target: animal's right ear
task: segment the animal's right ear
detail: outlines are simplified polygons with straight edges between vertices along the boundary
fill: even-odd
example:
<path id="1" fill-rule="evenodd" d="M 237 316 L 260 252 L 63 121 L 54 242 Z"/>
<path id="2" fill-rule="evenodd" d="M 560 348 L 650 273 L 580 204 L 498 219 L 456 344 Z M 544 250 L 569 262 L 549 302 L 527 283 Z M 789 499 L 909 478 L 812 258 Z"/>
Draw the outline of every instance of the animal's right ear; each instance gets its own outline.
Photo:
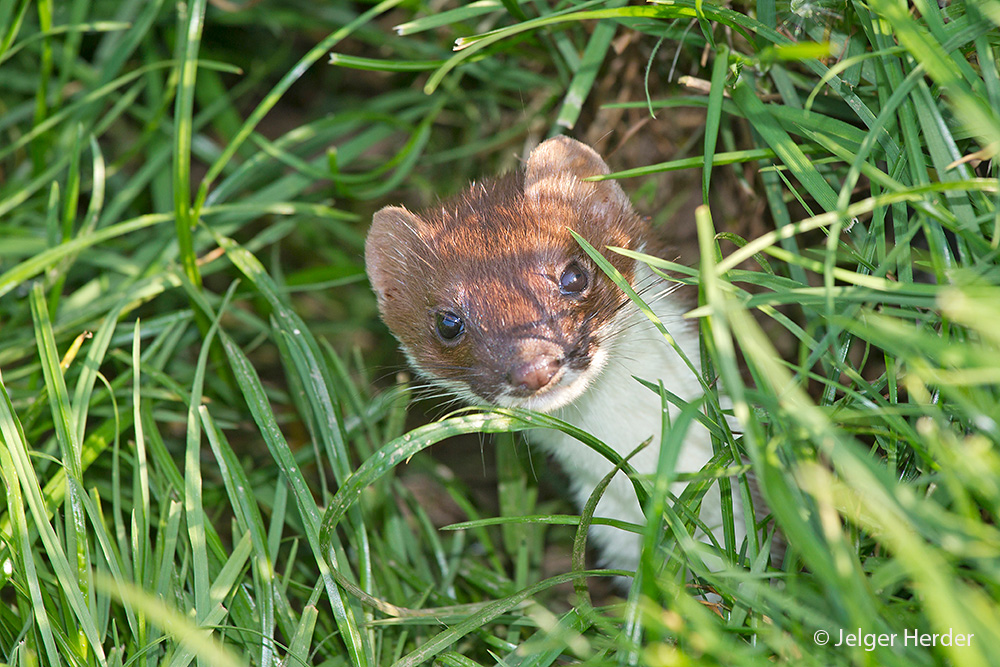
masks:
<path id="1" fill-rule="evenodd" d="M 394 300 L 396 292 L 404 287 L 408 276 L 413 270 L 411 264 L 414 251 L 419 245 L 423 244 L 420 229 L 423 224 L 419 217 L 402 207 L 388 206 L 375 213 L 365 244 L 365 257 L 366 269 L 369 279 L 381 305 Z"/>
<path id="2" fill-rule="evenodd" d="M 587 203 L 591 214 L 599 219 L 611 219 L 621 212 L 632 208 L 628 199 L 616 180 L 592 181 L 583 180 L 589 177 L 607 175 L 611 170 L 597 152 L 585 144 L 565 136 L 556 136 L 541 143 L 529 155 L 525 169 L 524 191 L 527 199 L 536 200 L 548 198 Z"/>
<path id="3" fill-rule="evenodd" d="M 530 189 L 548 180 L 568 175 L 578 179 L 582 179 L 593 176 L 607 175 L 611 171 L 599 154 L 586 144 L 566 136 L 561 135 L 549 139 L 538 145 L 529 155 L 526 166 L 525 189 Z"/>

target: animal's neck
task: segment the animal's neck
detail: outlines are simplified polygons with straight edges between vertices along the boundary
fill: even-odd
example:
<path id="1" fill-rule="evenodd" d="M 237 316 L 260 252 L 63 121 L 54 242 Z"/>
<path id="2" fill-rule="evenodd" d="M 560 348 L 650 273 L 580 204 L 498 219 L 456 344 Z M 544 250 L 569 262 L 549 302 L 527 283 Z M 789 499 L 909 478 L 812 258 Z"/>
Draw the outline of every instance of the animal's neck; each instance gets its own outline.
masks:
<path id="1" fill-rule="evenodd" d="M 697 401 L 702 394 L 702 388 L 695 373 L 668 342 L 655 325 L 635 306 L 627 306 L 618 316 L 616 337 L 609 349 L 609 358 L 602 372 L 579 398 L 553 415 L 593 435 L 625 457 L 647 440 L 652 442 L 646 447 L 628 461 L 640 475 L 653 475 L 657 470 L 664 423 L 660 395 L 637 381 L 637 377 L 654 383 L 661 382 L 666 390 L 685 401 Z M 537 430 L 529 433 L 529 439 L 556 458 L 567 475 L 576 500 L 582 505 L 613 467 L 607 459 L 574 438 L 556 430 Z M 668 284 L 654 276 L 647 266 L 641 264 L 636 285 L 653 285 L 644 291 L 651 309 L 696 369 L 699 364 L 697 327 L 682 317 L 687 307 L 674 294 L 662 295 Z M 596 515 L 641 524 L 645 520 L 631 483 L 624 474 L 619 473 L 607 488 L 597 508 Z M 639 549 L 639 536 L 604 526 L 596 526 L 591 532 L 606 564 L 631 569 L 636 568 Z M 696 421 L 688 427 L 676 464 L 676 472 L 697 472 L 713 457 L 710 433 Z M 702 507 L 702 518 L 708 527 L 721 523 L 718 499 L 706 500 Z M 669 405 L 670 420 L 676 420 L 681 408 Z M 742 539 L 741 525 L 737 531 Z"/>

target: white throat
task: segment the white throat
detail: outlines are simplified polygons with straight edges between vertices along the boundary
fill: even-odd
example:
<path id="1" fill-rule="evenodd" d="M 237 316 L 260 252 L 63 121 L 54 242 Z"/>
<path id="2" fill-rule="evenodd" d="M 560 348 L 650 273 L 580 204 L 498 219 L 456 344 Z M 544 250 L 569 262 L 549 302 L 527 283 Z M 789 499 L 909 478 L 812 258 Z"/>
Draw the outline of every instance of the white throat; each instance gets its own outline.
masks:
<path id="1" fill-rule="evenodd" d="M 662 425 L 660 396 L 637 381 L 636 377 L 655 383 L 660 380 L 667 390 L 687 401 L 697 400 L 703 393 L 697 377 L 650 320 L 634 304 L 625 308 L 613 325 L 618 333 L 608 346 L 608 358 L 600 372 L 573 402 L 554 411 L 553 415 L 592 434 L 624 457 L 652 437 L 652 443 L 629 461 L 640 474 L 653 475 L 657 468 Z M 569 478 L 573 494 L 581 507 L 601 480 L 614 467 L 607 459 L 574 438 L 556 430 L 536 430 L 529 433 L 529 440 L 553 455 Z M 656 296 L 671 286 L 654 275 L 647 265 L 639 263 L 636 285 L 654 284 L 646 291 L 648 304 L 695 368 L 700 367 L 697 326 L 683 318 L 684 305 L 669 294 Z M 606 565 L 634 570 L 638 563 L 640 536 L 605 526 L 593 526 L 590 533 Z M 596 515 L 641 524 L 645 519 L 630 481 L 621 472 L 610 484 L 597 508 Z M 694 422 L 689 428 L 677 464 L 677 472 L 697 472 L 713 457 L 710 433 L 702 426 Z M 721 525 L 721 510 L 717 492 L 709 492 L 702 504 L 701 519 L 710 528 Z M 737 524 L 737 539 L 742 540 L 744 533 L 742 527 Z M 671 404 L 670 415 L 675 418 L 680 410 Z"/>

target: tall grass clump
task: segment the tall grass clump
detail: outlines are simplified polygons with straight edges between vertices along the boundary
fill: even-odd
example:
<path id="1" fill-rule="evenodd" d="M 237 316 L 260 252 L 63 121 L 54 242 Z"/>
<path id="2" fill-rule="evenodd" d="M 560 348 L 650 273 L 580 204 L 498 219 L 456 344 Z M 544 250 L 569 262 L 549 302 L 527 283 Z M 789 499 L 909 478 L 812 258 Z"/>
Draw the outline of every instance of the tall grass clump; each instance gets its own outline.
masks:
<path id="1" fill-rule="evenodd" d="M 1000 147 L 1000 2 L 656 1 L 634 6 L 623 2 L 319 3 L 0 1 L 0 475 L 0 660 L 8 664 L 515 665 L 588 664 L 993 664 L 1000 641 L 1000 291 L 997 151 Z M 523 460 L 519 430 L 566 427 L 530 412 L 468 410 L 423 424 L 405 418 L 411 389 L 382 327 L 363 274 L 362 245 L 370 214 L 384 203 L 426 204 L 467 180 L 515 166 L 514 156 L 546 133 L 608 131 L 624 157 L 647 134 L 674 128 L 669 150 L 638 150 L 617 178 L 641 200 L 663 203 L 662 180 L 692 171 L 697 214 L 670 224 L 694 228 L 701 257 L 696 267 L 645 257 L 698 295 L 706 385 L 724 387 L 729 399 L 690 407 L 664 436 L 666 450 L 693 418 L 714 422 L 720 453 L 677 499 L 665 493 L 673 471 L 636 483 L 648 509 L 643 562 L 626 600 L 595 590 L 611 573 L 586 569 L 583 543 L 597 497 L 578 517 L 544 494 L 545 465 Z M 735 475 L 728 492 L 749 498 L 749 477 L 760 489 L 785 549 L 762 543 L 701 545 L 687 535 L 701 492 L 724 471 Z M 427 456 L 442 439 L 465 435 L 477 466 L 496 469 L 498 509 L 448 462 Z M 734 433 L 714 410 L 730 404 L 741 428 Z M 495 453 L 475 445 L 494 433 Z M 721 551 L 724 569 L 705 567 Z M 677 129 L 694 114 L 697 130 Z M 581 433 L 581 446 L 603 446 Z"/>

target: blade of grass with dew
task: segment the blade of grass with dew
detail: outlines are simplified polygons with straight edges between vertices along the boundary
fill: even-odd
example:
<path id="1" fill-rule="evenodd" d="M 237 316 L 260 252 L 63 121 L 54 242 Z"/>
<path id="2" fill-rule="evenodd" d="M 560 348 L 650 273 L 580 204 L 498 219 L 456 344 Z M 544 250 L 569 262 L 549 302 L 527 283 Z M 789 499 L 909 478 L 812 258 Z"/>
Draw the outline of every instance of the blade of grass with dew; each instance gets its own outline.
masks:
<path id="1" fill-rule="evenodd" d="M 201 405 L 199 411 L 212 451 L 220 468 L 224 483 L 234 511 L 239 529 L 244 531 L 250 538 L 253 550 L 252 566 L 254 573 L 257 595 L 255 599 L 259 613 L 261 642 L 260 653 L 254 657 L 263 666 L 269 666 L 276 660 L 273 651 L 275 620 L 274 583 L 272 575 L 273 565 L 268 549 L 267 537 L 262 518 L 253 494 L 248 492 L 252 487 L 243 468 L 221 430 L 217 428 L 206 405 Z"/>
<path id="2" fill-rule="evenodd" d="M 20 608 L 34 616 L 34 626 L 41 640 L 41 647 L 37 646 L 33 637 L 25 642 L 38 654 L 47 656 L 50 664 L 59 664 L 60 660 L 38 577 L 38 573 L 31 547 L 32 540 L 26 515 L 22 487 L 13 459 L 12 449 L 25 447 L 14 444 L 17 437 L 23 444 L 23 436 L 5 387 L 0 380 L 0 399 L 0 432 L 3 436 L 4 447 L 0 448 L 0 465 L 5 483 L 7 506 L 4 535 L 9 539 L 12 570 L 21 573 L 21 584 L 27 591 L 28 609 Z M 24 617 L 24 624 L 29 623 L 28 619 Z"/>
<path id="3" fill-rule="evenodd" d="M 386 444 L 351 474 L 340 487 L 324 513 L 322 524 L 322 538 L 325 544 L 334 537 L 334 530 L 341 519 L 369 485 L 390 470 L 424 449 L 446 438 L 467 433 L 498 433 L 531 428 L 530 424 L 526 423 L 510 414 L 495 412 L 452 417 L 417 428 Z"/>
<path id="4" fill-rule="evenodd" d="M 31 293 L 30 302 L 45 384 L 48 390 L 49 404 L 62 457 L 62 461 L 69 471 L 65 508 L 66 516 L 65 538 L 68 555 L 77 572 L 77 585 L 83 599 L 88 605 L 93 602 L 89 587 L 90 551 L 88 543 L 88 532 L 80 494 L 82 487 L 82 446 L 76 435 L 74 418 L 50 320 L 42 284 L 36 282 Z M 87 637 L 81 631 L 75 641 L 82 653 L 86 654 Z"/>
<path id="5" fill-rule="evenodd" d="M 275 493 L 271 508 L 271 513 L 267 528 L 268 550 L 270 561 L 276 564 L 280 559 L 281 538 L 285 527 L 289 522 L 288 505 L 289 487 L 284 483 L 284 478 L 278 475 L 278 482 L 275 486 Z M 289 607 L 285 606 L 288 577 L 276 580 L 283 594 L 274 596 L 275 602 L 279 607 L 276 615 L 279 626 L 285 636 L 294 636 L 298 630 L 292 628 L 294 614 Z M 324 581 L 316 580 L 313 584 L 314 596 L 317 600 L 324 590 Z M 289 568 L 295 564 L 295 554 L 293 550 L 288 560 Z"/>
<path id="6" fill-rule="evenodd" d="M 314 416 L 321 437 L 327 449 L 328 458 L 338 482 L 342 482 L 350 472 L 350 458 L 347 452 L 335 397 L 331 395 L 329 389 L 334 386 L 318 345 L 308 328 L 298 315 L 288 306 L 273 281 L 256 258 L 233 240 L 216 235 L 216 240 L 236 267 L 244 274 L 270 305 L 279 330 L 285 333 L 290 344 L 289 349 L 298 352 L 292 361 L 307 390 L 306 394 L 313 409 Z"/>
<path id="7" fill-rule="evenodd" d="M 81 466 L 84 472 L 109 446 L 109 442 L 120 429 L 128 426 L 127 419 L 117 423 L 115 419 L 109 419 L 91 431 L 84 442 L 82 447 Z M 42 497 L 47 510 L 46 517 L 51 519 L 56 509 L 64 504 L 65 500 L 67 477 L 67 466 L 60 466 L 46 482 L 42 490 Z M 0 532 L 6 533 L 10 530 L 9 518 L 4 517 L 0 524 Z"/>
<path id="8" fill-rule="evenodd" d="M 330 568 L 347 569 L 345 563 L 327 561 L 327 554 L 332 552 L 330 536 L 325 535 L 321 538 L 321 515 L 318 508 L 274 417 L 256 371 L 242 352 L 228 336 L 222 335 L 222 342 L 236 378 L 263 437 L 282 472 L 292 487 L 304 525 L 310 546 L 317 556 L 316 560 L 340 629 L 342 638 L 355 664 L 361 666 L 372 664 L 373 655 L 367 633 L 362 631 L 348 599 L 332 578 Z"/>
<path id="9" fill-rule="evenodd" d="M 106 659 L 100 639 L 101 635 L 95 624 L 75 569 L 68 558 L 63 544 L 47 518 L 47 512 L 37 478 L 32 467 L 28 447 L 5 387 L 0 383 L 0 432 L 6 447 L 1 448 L 3 460 L 10 463 L 4 467 L 15 475 L 27 507 L 30 511 L 34 530 L 44 546 L 46 557 L 61 591 L 78 628 L 79 634 L 100 665 L 106 665 Z M 48 618 L 42 619 L 47 613 L 47 607 L 43 601 L 35 612 L 43 634 L 49 626 Z M 37 309 L 44 297 L 40 294 L 33 299 Z M 29 542 L 24 541 L 21 549 L 31 548 Z M 34 553 L 24 553 L 25 558 L 34 558 Z M 73 561 L 78 560 L 75 547 L 72 556 Z"/>
<path id="10" fill-rule="evenodd" d="M 483 667 L 482 663 L 477 662 L 473 660 L 465 655 L 455 652 L 449 652 L 447 651 L 437 656 L 435 662 L 446 667 Z"/>

